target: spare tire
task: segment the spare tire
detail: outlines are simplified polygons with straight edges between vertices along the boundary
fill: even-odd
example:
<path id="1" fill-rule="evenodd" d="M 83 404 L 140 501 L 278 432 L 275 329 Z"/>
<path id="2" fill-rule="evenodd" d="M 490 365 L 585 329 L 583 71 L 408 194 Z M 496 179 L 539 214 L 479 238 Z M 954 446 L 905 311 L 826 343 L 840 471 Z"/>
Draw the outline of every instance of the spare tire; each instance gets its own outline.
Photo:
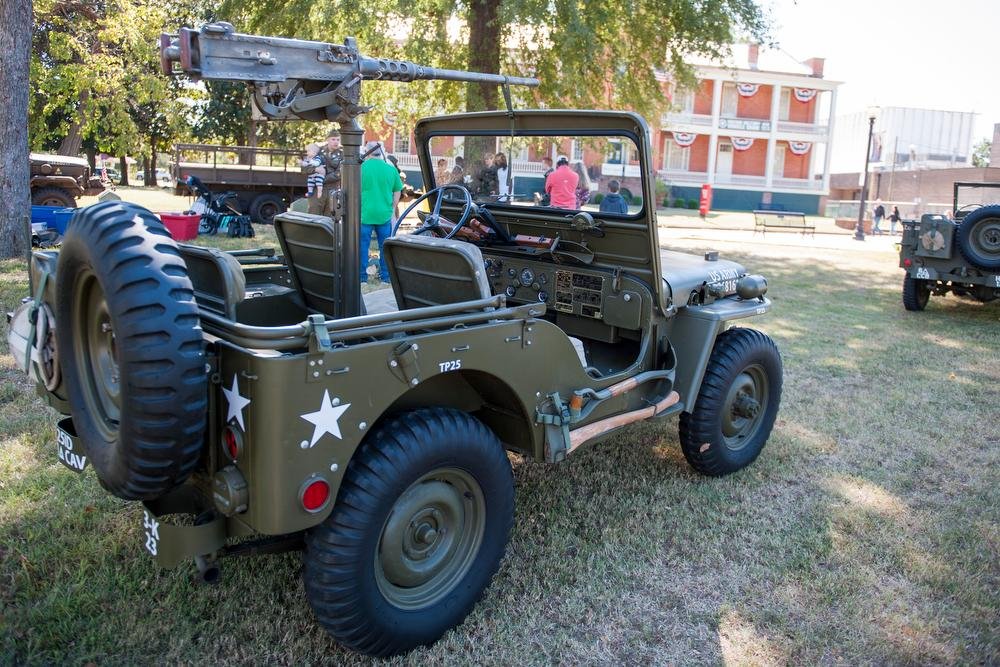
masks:
<path id="1" fill-rule="evenodd" d="M 202 332 L 187 267 L 163 223 L 145 208 L 114 200 L 78 210 L 68 227 L 57 264 L 56 304 L 57 342 L 74 425 L 102 485 L 118 497 L 131 500 L 154 500 L 185 480 L 197 463 L 204 439 L 208 381 L 206 373 Z"/>
<path id="2" fill-rule="evenodd" d="M 958 248 L 963 257 L 971 264 L 981 270 L 992 272 L 1000 272 L 1000 204 L 990 204 L 979 208 L 967 214 L 958 226 L 956 231 Z"/>

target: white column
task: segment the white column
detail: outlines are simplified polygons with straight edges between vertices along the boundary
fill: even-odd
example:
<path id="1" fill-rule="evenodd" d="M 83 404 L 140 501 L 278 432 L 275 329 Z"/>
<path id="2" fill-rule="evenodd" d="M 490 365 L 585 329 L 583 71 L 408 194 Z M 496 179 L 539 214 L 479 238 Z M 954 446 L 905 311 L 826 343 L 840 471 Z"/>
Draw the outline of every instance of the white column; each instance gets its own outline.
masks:
<path id="1" fill-rule="evenodd" d="M 822 180 L 822 187 L 824 192 L 829 193 L 830 179 L 830 167 L 832 150 L 831 150 L 834 127 L 835 116 L 837 95 L 837 89 L 835 88 L 831 91 L 831 98 L 827 133 L 825 139 L 825 145 L 824 168 Z"/>
<path id="2" fill-rule="evenodd" d="M 721 112 L 722 92 L 722 81 L 714 78 L 713 83 L 712 110 L 709 149 L 707 168 L 707 180 L 709 184 L 714 184 L 717 158 L 718 136 L 719 121 Z"/>
<path id="3" fill-rule="evenodd" d="M 776 84 L 772 86 L 772 97 L 770 113 L 770 129 L 767 148 L 765 170 L 766 188 L 773 188 L 773 166 L 780 113 L 781 85 Z"/>

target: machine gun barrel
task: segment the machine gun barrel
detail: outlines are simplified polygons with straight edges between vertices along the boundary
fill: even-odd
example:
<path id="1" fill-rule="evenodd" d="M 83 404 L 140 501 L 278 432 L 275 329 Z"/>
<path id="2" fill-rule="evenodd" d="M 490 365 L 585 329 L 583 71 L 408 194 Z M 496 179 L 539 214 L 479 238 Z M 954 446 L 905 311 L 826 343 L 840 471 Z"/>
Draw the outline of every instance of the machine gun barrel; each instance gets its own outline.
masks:
<path id="1" fill-rule="evenodd" d="M 360 55 L 354 38 L 347 38 L 343 45 L 315 41 L 240 34 L 229 23 L 214 23 L 203 26 L 200 30 L 182 28 L 177 35 L 163 33 L 160 39 L 161 66 L 165 74 L 176 74 L 174 63 L 178 63 L 180 71 L 196 79 L 242 81 L 257 83 L 280 83 L 288 81 L 343 82 L 355 78 L 404 82 L 434 79 L 467 82 L 483 82 L 505 85 L 538 86 L 538 79 L 426 67 L 410 62 Z"/>

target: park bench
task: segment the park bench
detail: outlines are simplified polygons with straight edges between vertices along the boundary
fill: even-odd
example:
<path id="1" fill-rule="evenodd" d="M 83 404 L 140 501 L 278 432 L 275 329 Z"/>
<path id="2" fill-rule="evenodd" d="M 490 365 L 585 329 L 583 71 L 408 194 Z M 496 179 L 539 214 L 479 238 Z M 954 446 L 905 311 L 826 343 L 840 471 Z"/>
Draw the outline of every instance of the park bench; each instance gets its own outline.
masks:
<path id="1" fill-rule="evenodd" d="M 785 229 L 799 231 L 804 235 L 807 231 L 814 235 L 815 226 L 806 222 L 805 213 L 797 212 L 766 210 L 753 210 L 755 226 L 754 233 L 760 231 L 765 234 L 768 229 Z"/>

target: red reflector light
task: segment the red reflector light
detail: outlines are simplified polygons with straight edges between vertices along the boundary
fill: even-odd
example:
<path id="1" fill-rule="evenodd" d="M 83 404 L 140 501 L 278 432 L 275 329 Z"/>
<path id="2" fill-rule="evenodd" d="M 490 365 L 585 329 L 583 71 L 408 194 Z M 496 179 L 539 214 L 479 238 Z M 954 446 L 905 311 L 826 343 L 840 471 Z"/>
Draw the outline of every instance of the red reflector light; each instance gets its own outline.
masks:
<path id="1" fill-rule="evenodd" d="M 912 265 L 912 261 L 910 258 L 906 258 L 905 260 L 904 258 L 904 266 L 908 268 Z"/>
<path id="2" fill-rule="evenodd" d="M 305 510 L 309 512 L 315 512 L 320 510 L 328 501 L 330 494 L 330 486 L 324 479 L 315 479 L 307 483 L 301 495 L 301 501 Z"/>
<path id="3" fill-rule="evenodd" d="M 223 432 L 223 447 L 228 458 L 235 462 L 239 457 L 242 452 L 242 443 L 240 435 L 231 427 L 226 427 Z"/>

